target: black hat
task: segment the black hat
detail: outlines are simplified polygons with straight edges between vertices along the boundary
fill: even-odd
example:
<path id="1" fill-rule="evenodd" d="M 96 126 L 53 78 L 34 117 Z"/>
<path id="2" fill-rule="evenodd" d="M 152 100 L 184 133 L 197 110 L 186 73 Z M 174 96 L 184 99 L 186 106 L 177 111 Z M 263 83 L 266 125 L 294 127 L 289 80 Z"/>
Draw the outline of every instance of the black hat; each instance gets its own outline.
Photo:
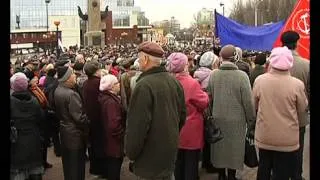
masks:
<path id="1" fill-rule="evenodd" d="M 296 43 L 300 38 L 299 34 L 297 32 L 293 31 L 288 31 L 284 32 L 281 36 L 281 42 L 284 44 L 289 44 Z"/>
<path id="2" fill-rule="evenodd" d="M 96 73 L 97 69 L 98 71 L 100 66 L 99 63 L 97 61 L 90 61 L 86 63 L 85 62 L 84 69 L 84 70 L 87 76 L 92 76 Z"/>

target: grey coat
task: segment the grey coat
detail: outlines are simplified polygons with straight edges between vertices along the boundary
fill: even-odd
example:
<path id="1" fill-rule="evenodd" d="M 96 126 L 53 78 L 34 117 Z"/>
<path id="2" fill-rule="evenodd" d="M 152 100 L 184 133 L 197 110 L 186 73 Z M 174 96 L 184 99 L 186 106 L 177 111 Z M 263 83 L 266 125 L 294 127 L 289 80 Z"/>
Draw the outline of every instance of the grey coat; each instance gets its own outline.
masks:
<path id="1" fill-rule="evenodd" d="M 211 160 L 214 166 L 218 168 L 225 168 L 241 170 L 243 168 L 245 147 L 246 124 L 250 126 L 254 125 L 255 119 L 255 115 L 251 91 L 250 82 L 247 74 L 237 68 L 235 64 L 228 62 L 222 64 L 218 70 L 213 71 L 210 77 L 208 88 L 208 93 L 212 95 L 213 99 L 212 109 L 213 107 L 213 116 L 217 124 L 220 128 L 224 136 L 223 140 L 211 145 Z"/>
<path id="2" fill-rule="evenodd" d="M 290 70 L 290 75 L 300 80 L 304 83 L 306 92 L 305 91 L 307 98 L 308 96 L 308 101 L 310 101 L 310 81 L 309 70 L 310 66 L 309 64 L 309 60 L 303 58 L 296 52 L 298 51 L 292 51 L 292 54 L 294 58 L 293 66 Z M 304 127 L 309 124 L 307 110 L 306 113 L 299 116 L 300 127 Z"/>

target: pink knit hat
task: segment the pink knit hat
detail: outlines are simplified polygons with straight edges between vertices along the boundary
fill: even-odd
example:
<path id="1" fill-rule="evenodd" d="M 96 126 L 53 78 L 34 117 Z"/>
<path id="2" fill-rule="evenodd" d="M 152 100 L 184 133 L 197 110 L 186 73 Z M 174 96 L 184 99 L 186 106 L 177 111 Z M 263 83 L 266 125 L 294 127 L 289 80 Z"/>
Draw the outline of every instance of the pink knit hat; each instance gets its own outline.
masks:
<path id="1" fill-rule="evenodd" d="M 99 91 L 100 89 L 100 91 L 111 90 L 114 85 L 119 82 L 116 76 L 115 76 L 111 74 L 106 74 L 108 75 L 103 76 L 100 81 Z"/>
<path id="2" fill-rule="evenodd" d="M 294 59 L 293 58 L 292 53 L 285 45 L 284 47 L 280 47 L 274 48 L 271 52 L 270 59 L 269 59 L 271 67 L 280 70 L 288 70 L 292 68 Z"/>
<path id="3" fill-rule="evenodd" d="M 44 86 L 45 81 L 46 77 L 47 76 L 42 76 L 39 80 L 39 84 L 40 86 Z"/>
<path id="4" fill-rule="evenodd" d="M 20 72 L 16 73 L 10 78 L 11 88 L 14 92 L 17 92 L 26 91 L 28 87 L 28 79 L 24 73 L 23 73 Z"/>
<path id="5" fill-rule="evenodd" d="M 166 68 L 168 72 L 175 73 L 179 73 L 183 71 L 188 62 L 188 58 L 185 54 L 181 53 L 172 53 L 168 58 L 168 62 Z"/>

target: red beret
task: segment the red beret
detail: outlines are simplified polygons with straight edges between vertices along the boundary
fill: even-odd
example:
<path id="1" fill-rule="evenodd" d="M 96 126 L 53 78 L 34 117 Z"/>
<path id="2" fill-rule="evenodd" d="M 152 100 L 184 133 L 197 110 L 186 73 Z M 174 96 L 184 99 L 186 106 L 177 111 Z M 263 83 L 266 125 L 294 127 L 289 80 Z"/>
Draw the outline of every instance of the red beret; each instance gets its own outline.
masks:
<path id="1" fill-rule="evenodd" d="M 157 57 L 163 57 L 164 52 L 165 53 L 161 46 L 156 43 L 152 42 L 144 42 L 140 44 L 138 48 L 138 52 L 142 51 L 143 52 L 152 56 Z"/>

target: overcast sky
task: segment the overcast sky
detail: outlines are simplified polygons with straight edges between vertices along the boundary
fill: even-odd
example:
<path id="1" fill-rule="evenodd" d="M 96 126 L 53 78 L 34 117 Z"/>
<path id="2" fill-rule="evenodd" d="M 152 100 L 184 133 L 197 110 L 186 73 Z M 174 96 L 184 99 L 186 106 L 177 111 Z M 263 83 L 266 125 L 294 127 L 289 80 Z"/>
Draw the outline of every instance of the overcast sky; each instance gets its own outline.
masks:
<path id="1" fill-rule="evenodd" d="M 171 16 L 173 16 L 180 21 L 181 28 L 189 27 L 191 22 L 193 21 L 193 15 L 197 12 L 203 8 L 212 9 L 213 11 L 216 7 L 217 12 L 222 13 L 222 7 L 220 7 L 220 2 L 223 2 L 225 5 L 225 15 L 228 15 L 230 13 L 230 9 L 233 7 L 233 3 L 238 0 L 135 0 L 135 5 L 140 6 L 142 10 L 146 13 L 146 16 L 151 22 L 165 20 L 165 19 L 170 20 Z"/>

